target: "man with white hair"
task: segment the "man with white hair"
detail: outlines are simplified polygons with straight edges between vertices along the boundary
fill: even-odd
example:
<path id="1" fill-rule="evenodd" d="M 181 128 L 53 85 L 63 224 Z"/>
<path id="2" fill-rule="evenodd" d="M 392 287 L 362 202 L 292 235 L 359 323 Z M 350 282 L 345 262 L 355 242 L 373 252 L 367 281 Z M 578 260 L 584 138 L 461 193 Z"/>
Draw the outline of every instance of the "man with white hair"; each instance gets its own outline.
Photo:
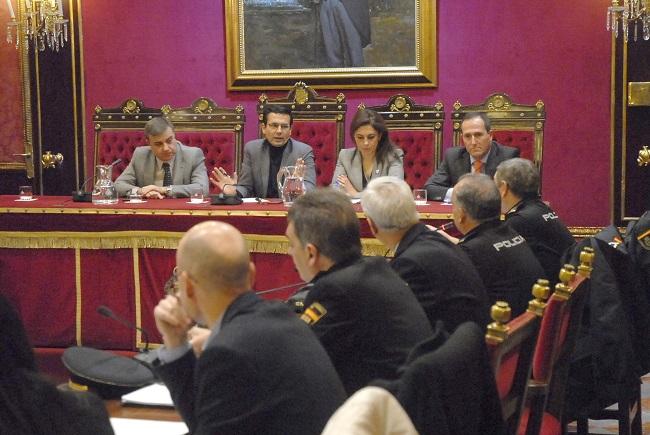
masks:
<path id="1" fill-rule="evenodd" d="M 405 280 L 419 301 L 433 326 L 437 320 L 442 320 L 448 330 L 452 331 L 460 324 L 467 321 L 473 321 L 484 327 L 489 321 L 487 298 L 485 287 L 476 269 L 465 253 L 457 246 L 441 235 L 420 223 L 414 200 L 408 184 L 404 181 L 395 177 L 381 177 L 371 181 L 362 195 L 361 203 L 374 236 L 394 252 L 394 257 L 390 264 L 400 277 Z"/>
<path id="2" fill-rule="evenodd" d="M 175 273 L 178 277 L 178 292 L 163 299 L 154 310 L 156 325 L 162 336 L 164 345 L 159 351 L 159 360 L 155 361 L 156 372 L 169 388 L 175 405 L 193 434 L 319 434 L 330 416 L 343 401 L 345 396 L 342 384 L 330 359 L 312 331 L 284 304 L 262 300 L 250 290 L 255 274 L 254 265 L 250 261 L 246 242 L 237 229 L 223 222 L 209 221 L 193 226 L 180 241 L 177 252 Z M 197 359 L 187 340 L 187 333 L 193 321 L 207 325 L 211 331 L 201 356 Z"/>

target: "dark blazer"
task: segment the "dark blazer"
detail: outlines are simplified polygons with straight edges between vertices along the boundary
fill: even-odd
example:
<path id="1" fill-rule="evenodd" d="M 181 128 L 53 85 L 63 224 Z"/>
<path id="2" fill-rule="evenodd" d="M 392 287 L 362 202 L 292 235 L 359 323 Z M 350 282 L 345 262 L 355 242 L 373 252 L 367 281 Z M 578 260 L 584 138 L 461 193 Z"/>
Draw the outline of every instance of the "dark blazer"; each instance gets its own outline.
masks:
<path id="1" fill-rule="evenodd" d="M 533 298 L 531 292 L 533 284 L 540 278 L 545 278 L 544 270 L 523 237 L 507 225 L 496 219 L 481 224 L 467 233 L 459 242 L 459 246 L 465 251 L 476 267 L 486 287 L 490 306 L 499 300 L 508 302 L 512 311 L 512 319 L 525 311 L 529 301 Z"/>
<path id="2" fill-rule="evenodd" d="M 505 214 L 506 223 L 524 237 L 545 271 L 547 277 L 553 286 L 558 282 L 558 274 L 561 267 L 561 260 L 566 251 L 575 244 L 575 240 L 567 228 L 558 217 L 556 213 L 540 199 L 532 198 L 521 201 Z"/>
<path id="3" fill-rule="evenodd" d="M 269 148 L 271 145 L 263 139 L 256 139 L 245 144 L 243 161 L 236 188 L 240 196 L 245 197 L 266 197 L 267 193 L 269 176 L 270 156 Z M 292 166 L 296 164 L 297 159 L 302 157 L 305 163 L 304 183 L 306 191 L 314 189 L 316 184 L 316 176 L 313 150 L 309 145 L 290 138 L 282 155 L 281 166 Z"/>
<path id="4" fill-rule="evenodd" d="M 206 196 L 209 190 L 209 184 L 203 151 L 199 148 L 186 146 L 177 141 L 177 148 L 172 167 L 172 196 L 177 197 L 189 197 L 191 188 L 200 187 Z M 129 164 L 115 181 L 115 187 L 119 196 L 125 196 L 135 187 L 142 187 L 154 184 L 156 165 L 156 159 L 149 145 L 136 148 Z"/>
<path id="5" fill-rule="evenodd" d="M 400 242 L 390 265 L 409 286 L 424 309 L 433 328 L 438 320 L 442 320 L 447 330 L 452 331 L 461 323 L 468 321 L 474 321 L 482 327 L 487 325 L 490 318 L 485 286 L 475 267 L 462 249 L 434 231 L 430 231 L 424 224 L 418 223 L 407 232 Z"/>
<path id="6" fill-rule="evenodd" d="M 455 146 L 446 150 L 442 161 L 433 175 L 429 178 L 425 184 L 428 200 L 443 201 L 448 189 L 454 186 L 462 175 L 471 172 L 470 156 L 464 146 Z M 519 149 L 498 144 L 496 141 L 492 141 L 489 155 L 484 168 L 484 173 L 492 177 L 496 171 L 496 167 L 503 161 L 513 158 L 518 157 L 520 153 Z"/>
<path id="7" fill-rule="evenodd" d="M 398 380 L 390 382 L 373 382 L 373 384 L 387 389 L 396 397 L 411 419 L 418 432 L 422 435 L 441 435 L 472 434 L 495 435 L 505 434 L 505 427 L 502 418 L 501 408 L 494 377 L 489 360 L 484 335 L 484 329 L 471 322 L 462 323 L 449 337 L 439 323 L 432 339 L 419 344 L 409 357 Z"/>
<path id="8" fill-rule="evenodd" d="M 395 379 L 398 368 L 416 343 L 430 337 L 432 331 L 425 313 L 410 289 L 389 266 L 384 257 L 364 257 L 335 265 L 327 271 L 319 273 L 312 281 L 313 286 L 305 300 L 305 310 L 301 317 L 308 323 L 325 348 L 340 376 L 347 393 L 351 394 L 376 378 Z"/>
<path id="9" fill-rule="evenodd" d="M 264 301 L 252 292 L 240 296 L 225 311 L 218 336 L 212 337 L 198 361 L 190 350 L 179 360 L 158 366 L 156 371 L 169 388 L 176 406 L 193 434 L 319 434 L 330 416 L 344 400 L 345 393 L 329 357 L 311 331 L 283 303 Z"/>

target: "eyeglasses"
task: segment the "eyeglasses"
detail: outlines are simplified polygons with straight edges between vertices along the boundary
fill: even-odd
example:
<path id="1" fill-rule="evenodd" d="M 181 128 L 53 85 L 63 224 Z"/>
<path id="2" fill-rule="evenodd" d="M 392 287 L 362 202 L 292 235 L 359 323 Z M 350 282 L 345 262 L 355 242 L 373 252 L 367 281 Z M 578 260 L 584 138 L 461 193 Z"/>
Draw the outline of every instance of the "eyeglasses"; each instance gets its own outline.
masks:
<path id="1" fill-rule="evenodd" d="M 279 128 L 282 130 L 288 130 L 291 126 L 288 124 L 271 123 L 266 126 L 269 127 L 273 130 L 277 130 Z"/>

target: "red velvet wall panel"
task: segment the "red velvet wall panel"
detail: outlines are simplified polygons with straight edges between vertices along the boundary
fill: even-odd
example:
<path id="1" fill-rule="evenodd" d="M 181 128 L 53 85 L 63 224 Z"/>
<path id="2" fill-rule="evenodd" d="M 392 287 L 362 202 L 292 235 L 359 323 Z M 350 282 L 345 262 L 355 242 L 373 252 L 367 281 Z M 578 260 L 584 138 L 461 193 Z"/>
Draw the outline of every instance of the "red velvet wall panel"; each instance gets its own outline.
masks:
<path id="1" fill-rule="evenodd" d="M 406 92 L 416 100 L 428 104 L 441 100 L 448 109 L 457 98 L 465 104 L 477 103 L 493 92 L 506 92 L 516 101 L 532 104 L 541 99 L 546 104 L 547 120 L 545 130 L 543 195 L 568 224 L 578 226 L 606 225 L 609 221 L 609 155 L 610 35 L 604 28 L 607 1 L 579 0 L 572 2 L 487 2 L 479 0 L 453 1 L 437 1 L 438 63 L 438 87 L 433 89 L 343 90 L 351 112 L 361 101 L 368 105 L 382 104 L 394 93 Z M 153 107 L 169 104 L 182 107 L 203 94 L 226 106 L 243 105 L 249 120 L 245 128 L 244 140 L 256 139 L 258 132 L 254 114 L 258 96 L 263 91 L 227 92 L 224 17 L 224 3 L 212 0 L 195 0 L 191 5 L 173 0 L 158 0 L 153 3 L 115 0 L 109 2 L 82 2 L 86 106 L 88 113 L 97 104 L 107 107 L 117 106 L 127 96 L 137 96 Z M 87 144 L 92 144 L 92 121 L 87 115 Z M 451 145 L 451 124 L 445 125 L 445 146 Z M 286 95 L 286 91 L 267 92 L 270 98 Z M 93 162 L 90 150 L 86 162 Z M 115 30 L 115 22 L 120 22 L 119 31 Z M 348 147 L 353 144 L 346 133 Z"/>
<path id="2" fill-rule="evenodd" d="M 47 250 L 50 255 L 43 255 L 43 250 L 33 249 L 3 249 L 0 265 L 0 273 L 3 283 L 0 291 L 13 303 L 16 309 L 20 313 L 28 335 L 34 346 L 43 345 L 65 347 L 75 344 L 75 331 L 74 324 L 75 314 L 76 298 L 75 257 L 74 250 L 57 249 Z M 15 273 L 27 269 L 30 273 Z M 58 322 L 54 319 L 65 319 L 67 320 Z"/>

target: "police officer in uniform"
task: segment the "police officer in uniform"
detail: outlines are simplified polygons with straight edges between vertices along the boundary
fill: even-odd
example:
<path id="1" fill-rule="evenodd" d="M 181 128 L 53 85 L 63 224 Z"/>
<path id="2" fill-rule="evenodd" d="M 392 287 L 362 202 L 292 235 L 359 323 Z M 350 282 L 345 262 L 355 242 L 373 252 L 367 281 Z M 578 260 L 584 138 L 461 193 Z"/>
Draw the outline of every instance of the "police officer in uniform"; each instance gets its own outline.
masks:
<path id="1" fill-rule="evenodd" d="M 493 180 L 488 175 L 472 173 L 462 176 L 453 191 L 452 210 L 455 226 L 465 236 L 458 241 L 460 247 L 467 253 L 479 272 L 486 287 L 490 304 L 500 301 L 508 302 L 512 310 L 512 317 L 517 316 L 526 310 L 528 301 L 532 299 L 531 292 L 533 284 L 540 278 L 545 278 L 544 270 L 523 237 L 509 226 L 499 221 L 501 200 L 499 193 Z"/>
<path id="2" fill-rule="evenodd" d="M 420 222 L 410 187 L 405 181 L 396 177 L 385 176 L 371 180 L 362 194 L 361 203 L 371 230 L 375 237 L 388 247 L 395 251 L 393 259 L 389 264 L 408 285 L 423 307 L 434 330 L 437 321 L 442 320 L 448 331 L 452 331 L 463 322 L 472 321 L 483 327 L 489 322 L 489 310 L 485 288 L 477 270 L 462 249 Z"/>
<path id="3" fill-rule="evenodd" d="M 567 228 L 552 209 L 539 198 L 539 172 L 531 161 L 521 158 L 515 158 L 503 162 L 498 166 L 494 178 L 501 196 L 501 210 L 504 215 L 508 225 L 524 237 L 545 271 L 547 277 L 554 285 L 558 280 L 558 275 L 564 253 L 576 243 Z"/>
<path id="4" fill-rule="evenodd" d="M 289 241 L 289 252 L 302 279 L 312 284 L 304 303 L 305 309 L 301 316 L 320 340 L 332 360 L 347 393 L 351 394 L 377 378 L 396 379 L 398 367 L 404 363 L 408 354 L 415 344 L 432 336 L 432 330 L 426 315 L 413 293 L 391 268 L 384 257 L 361 257 L 359 221 L 348 197 L 340 192 L 329 189 L 321 189 L 306 193 L 295 201 L 289 211 L 286 235 Z"/>

